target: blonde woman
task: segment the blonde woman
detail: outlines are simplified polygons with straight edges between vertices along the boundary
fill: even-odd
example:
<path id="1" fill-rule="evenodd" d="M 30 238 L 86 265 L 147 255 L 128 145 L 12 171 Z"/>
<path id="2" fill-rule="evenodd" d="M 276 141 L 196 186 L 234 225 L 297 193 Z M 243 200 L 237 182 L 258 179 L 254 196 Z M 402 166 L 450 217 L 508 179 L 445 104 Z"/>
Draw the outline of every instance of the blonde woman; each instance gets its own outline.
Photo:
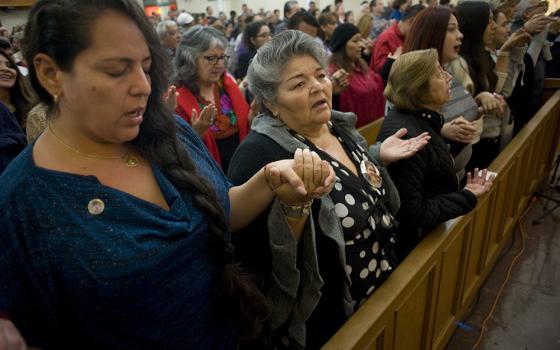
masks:
<path id="1" fill-rule="evenodd" d="M 397 234 L 398 239 L 395 250 L 399 258 L 403 259 L 423 237 L 441 223 L 447 220 L 466 214 L 476 206 L 478 198 L 488 191 L 492 185 L 493 177 L 487 177 L 487 170 L 479 171 L 475 169 L 474 174 L 468 173 L 466 187 L 460 189 L 453 162 L 446 143 L 440 133 L 444 120 L 439 111 L 450 97 L 450 84 L 452 77 L 439 65 L 438 52 L 434 49 L 413 51 L 402 55 L 394 62 L 385 91 L 385 97 L 396 106 L 385 118 L 378 137 L 379 141 L 385 140 L 397 130 L 405 128 L 409 131 L 404 138 L 412 138 L 425 132 L 429 133 L 431 140 L 425 148 L 410 158 L 397 161 L 387 168 L 397 188 L 401 201 L 401 207 L 396 217 L 400 224 Z"/>

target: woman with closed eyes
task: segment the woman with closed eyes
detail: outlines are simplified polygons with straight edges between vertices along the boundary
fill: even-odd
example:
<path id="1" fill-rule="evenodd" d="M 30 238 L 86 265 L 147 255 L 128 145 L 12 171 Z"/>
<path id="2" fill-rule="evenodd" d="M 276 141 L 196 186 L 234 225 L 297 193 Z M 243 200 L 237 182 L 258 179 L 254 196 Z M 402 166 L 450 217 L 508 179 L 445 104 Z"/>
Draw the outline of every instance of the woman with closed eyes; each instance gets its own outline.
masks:
<path id="1" fill-rule="evenodd" d="M 136 0 L 41 0 L 31 9 L 25 35 L 25 55 L 33 88 L 41 102 L 47 106 L 47 129 L 11 162 L 0 177 L 0 318 L 9 317 L 10 322 L 0 320 L 0 349 L 23 349 L 22 336 L 29 345 L 45 349 L 236 349 L 240 339 L 257 335 L 268 312 L 264 297 L 235 263 L 230 236 L 265 210 L 276 195 L 293 206 L 306 204 L 309 196 L 329 192 L 334 176 L 319 158 L 299 152 L 295 158 L 269 164 L 242 186 L 233 186 L 214 162 L 199 138 L 185 121 L 175 116 L 163 98 L 169 81 L 167 59 L 157 34 Z"/>

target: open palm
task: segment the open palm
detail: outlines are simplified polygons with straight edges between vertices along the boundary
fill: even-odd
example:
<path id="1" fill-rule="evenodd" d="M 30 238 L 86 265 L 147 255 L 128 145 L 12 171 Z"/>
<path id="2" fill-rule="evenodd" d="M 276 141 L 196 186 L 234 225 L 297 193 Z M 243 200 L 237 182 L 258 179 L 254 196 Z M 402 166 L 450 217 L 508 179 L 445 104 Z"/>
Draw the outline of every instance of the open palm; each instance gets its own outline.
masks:
<path id="1" fill-rule="evenodd" d="M 392 163 L 403 159 L 410 158 L 427 145 L 431 137 L 425 132 L 413 138 L 407 139 L 405 140 L 401 138 L 408 133 L 407 128 L 402 128 L 382 142 L 380 150 L 380 157 L 385 166 L 387 166 Z"/>

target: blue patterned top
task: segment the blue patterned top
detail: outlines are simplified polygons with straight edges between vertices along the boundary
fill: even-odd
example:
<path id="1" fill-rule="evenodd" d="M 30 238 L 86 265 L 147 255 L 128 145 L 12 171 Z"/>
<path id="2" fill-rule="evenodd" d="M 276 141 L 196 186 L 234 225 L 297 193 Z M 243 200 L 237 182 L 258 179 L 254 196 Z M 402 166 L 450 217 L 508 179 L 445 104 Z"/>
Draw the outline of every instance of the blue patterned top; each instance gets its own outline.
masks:
<path id="1" fill-rule="evenodd" d="M 179 193 L 158 167 L 153 166 L 154 175 L 170 208 L 169 212 L 153 204 L 121 191 L 104 186 L 93 176 L 82 176 L 39 168 L 34 164 L 31 144 L 13 161 L 0 178 L 0 311 L 7 313 L 31 345 L 47 349 L 233 349 L 236 345 L 236 330 L 212 298 L 213 282 L 220 267 L 218 261 L 208 253 L 208 234 L 205 219 L 194 205 L 189 193 Z M 179 119 L 178 133 L 199 172 L 210 180 L 228 217 L 229 213 L 228 189 L 231 185 L 209 155 L 200 139 L 183 120 Z M 100 199 L 105 206 L 100 214 L 94 216 L 87 207 L 93 199 Z"/>

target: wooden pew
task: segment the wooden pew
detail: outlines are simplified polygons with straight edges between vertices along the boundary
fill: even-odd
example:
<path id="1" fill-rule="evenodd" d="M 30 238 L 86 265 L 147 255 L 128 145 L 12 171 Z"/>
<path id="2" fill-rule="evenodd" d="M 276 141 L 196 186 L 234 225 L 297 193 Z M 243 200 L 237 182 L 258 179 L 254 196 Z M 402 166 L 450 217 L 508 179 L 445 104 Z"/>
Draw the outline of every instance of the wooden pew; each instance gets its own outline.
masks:
<path id="1" fill-rule="evenodd" d="M 542 104 L 546 103 L 551 96 L 558 90 L 560 90 L 560 79 L 556 78 L 546 78 L 544 82 L 544 88 L 542 96 Z"/>
<path id="2" fill-rule="evenodd" d="M 386 281 L 328 342 L 323 349 L 330 350 L 363 349 L 403 350 L 426 349 L 444 349 L 456 327 L 456 322 L 461 320 L 511 235 L 518 219 L 528 204 L 539 183 L 547 176 L 551 163 L 551 154 L 556 149 L 557 133 L 560 128 L 560 91 L 557 91 L 493 162 L 489 168 L 499 174 L 491 191 L 480 199 L 478 205 L 471 213 L 441 225 L 420 243 Z M 368 133 L 368 141 L 372 139 Z"/>
<path id="3" fill-rule="evenodd" d="M 384 117 L 375 120 L 358 129 L 358 130 L 363 137 L 367 140 L 370 145 L 374 143 L 380 130 L 382 124 L 384 119 Z"/>

